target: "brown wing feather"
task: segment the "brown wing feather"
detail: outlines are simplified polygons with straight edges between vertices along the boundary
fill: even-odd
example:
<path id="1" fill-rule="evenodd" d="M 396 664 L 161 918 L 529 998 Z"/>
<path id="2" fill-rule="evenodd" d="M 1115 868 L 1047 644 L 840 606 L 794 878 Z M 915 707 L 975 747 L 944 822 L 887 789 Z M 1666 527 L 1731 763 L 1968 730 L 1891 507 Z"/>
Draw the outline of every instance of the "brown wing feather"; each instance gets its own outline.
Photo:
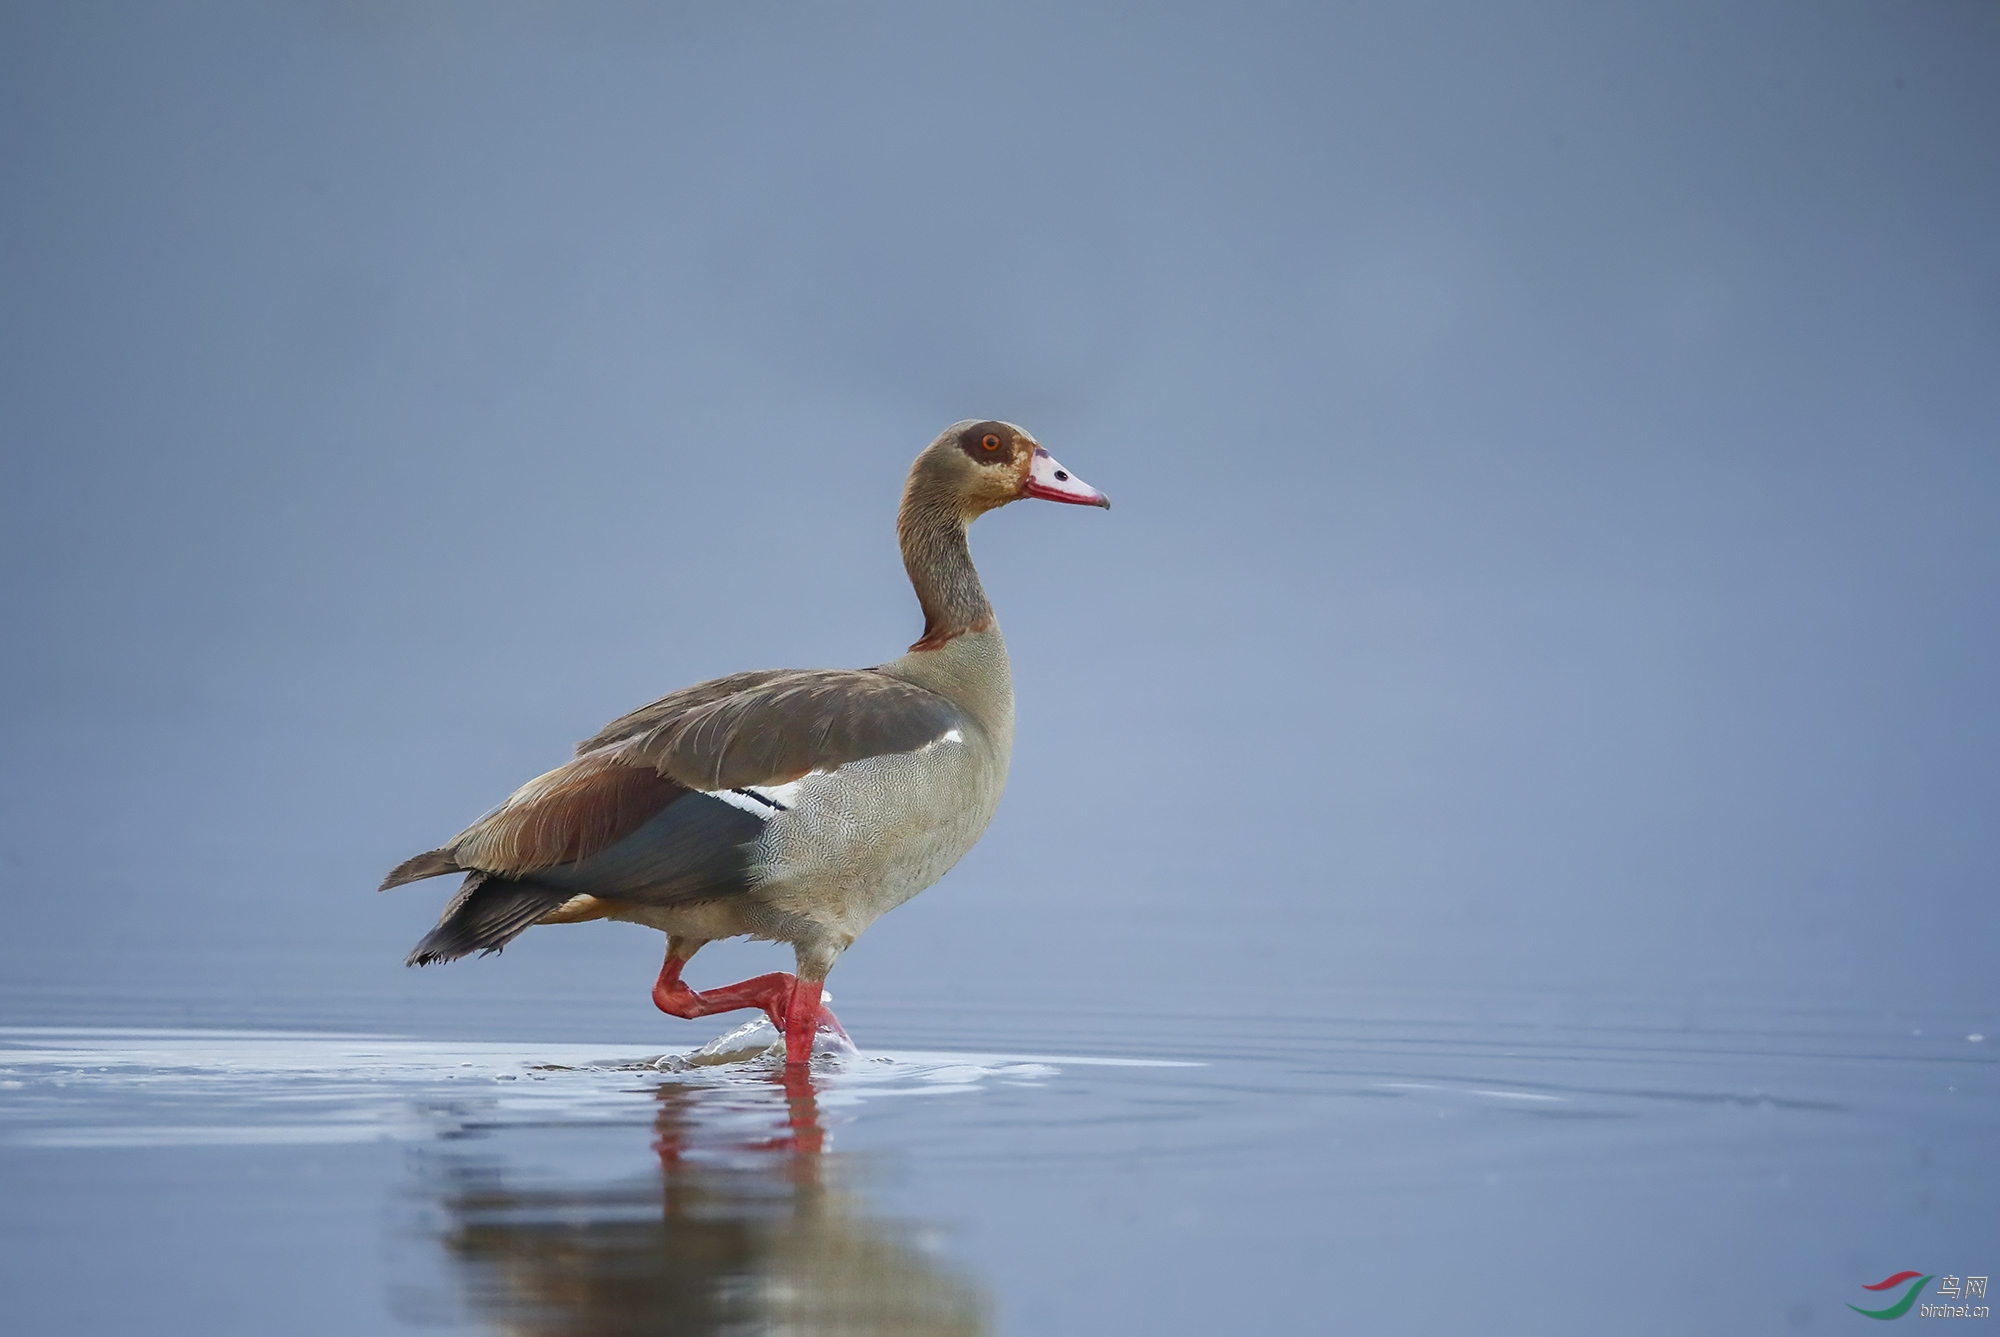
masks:
<path id="1" fill-rule="evenodd" d="M 455 861 L 449 848 L 427 851 L 401 863 L 387 876 L 378 889 L 383 891 L 412 882 L 451 873 L 466 871 Z"/>
<path id="2" fill-rule="evenodd" d="M 511 878 L 589 857 L 629 835 L 689 790 L 648 764 L 631 764 L 616 752 L 605 752 L 579 759 L 527 783 L 499 809 L 459 835 L 446 849 L 457 864 Z"/>
<path id="3" fill-rule="evenodd" d="M 855 760 L 918 749 L 964 721 L 960 710 L 938 694 L 875 671 L 799 671 L 776 676 L 731 694 L 699 702 L 666 717 L 630 739 L 620 751 L 634 762 L 646 761 L 680 783 L 699 790 L 786 783 L 813 771 L 830 771 Z"/>

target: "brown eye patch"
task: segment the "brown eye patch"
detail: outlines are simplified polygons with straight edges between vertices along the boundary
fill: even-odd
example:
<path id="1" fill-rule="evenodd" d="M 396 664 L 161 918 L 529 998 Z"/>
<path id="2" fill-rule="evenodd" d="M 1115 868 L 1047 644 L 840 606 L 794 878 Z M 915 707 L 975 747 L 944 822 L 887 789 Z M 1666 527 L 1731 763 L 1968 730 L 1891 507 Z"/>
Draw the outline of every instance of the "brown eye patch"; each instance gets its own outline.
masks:
<path id="1" fill-rule="evenodd" d="M 998 422 L 981 422 L 964 429 L 959 439 L 962 450 L 977 462 L 984 464 L 1013 460 L 1013 435 L 1006 425 Z"/>

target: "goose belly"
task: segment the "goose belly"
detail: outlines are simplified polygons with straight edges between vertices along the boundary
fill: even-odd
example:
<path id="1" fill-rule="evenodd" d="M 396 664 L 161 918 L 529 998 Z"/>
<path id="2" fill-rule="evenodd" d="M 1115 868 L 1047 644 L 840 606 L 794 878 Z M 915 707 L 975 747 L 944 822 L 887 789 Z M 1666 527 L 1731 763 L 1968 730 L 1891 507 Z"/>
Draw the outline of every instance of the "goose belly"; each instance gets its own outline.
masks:
<path id="1" fill-rule="evenodd" d="M 802 916 L 851 941 L 876 917 L 934 883 L 974 845 L 991 819 L 1005 781 L 1005 759 L 993 760 L 991 749 L 971 745 L 955 730 L 919 751 L 864 759 L 763 793 L 786 805 L 772 813 L 752 851 L 756 898 L 783 914 Z"/>

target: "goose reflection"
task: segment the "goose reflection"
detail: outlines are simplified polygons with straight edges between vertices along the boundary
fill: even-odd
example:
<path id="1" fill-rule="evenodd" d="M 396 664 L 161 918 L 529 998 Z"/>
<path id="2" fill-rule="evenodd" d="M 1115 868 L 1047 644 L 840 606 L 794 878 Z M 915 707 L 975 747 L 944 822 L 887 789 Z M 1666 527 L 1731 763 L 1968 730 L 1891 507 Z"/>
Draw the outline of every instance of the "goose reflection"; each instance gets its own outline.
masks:
<path id="1" fill-rule="evenodd" d="M 658 1087 L 654 1144 L 662 1173 L 657 1180 L 589 1187 L 517 1187 L 499 1172 L 462 1170 L 443 1198 L 446 1249 L 460 1270 L 474 1311 L 502 1332 L 540 1337 L 726 1333 L 893 1334 L 964 1337 L 987 1332 L 983 1289 L 919 1246 L 912 1227 L 866 1214 L 858 1197 L 840 1187 L 841 1158 L 828 1154 L 811 1072 L 792 1068 L 767 1082 L 720 1087 L 670 1082 Z"/>

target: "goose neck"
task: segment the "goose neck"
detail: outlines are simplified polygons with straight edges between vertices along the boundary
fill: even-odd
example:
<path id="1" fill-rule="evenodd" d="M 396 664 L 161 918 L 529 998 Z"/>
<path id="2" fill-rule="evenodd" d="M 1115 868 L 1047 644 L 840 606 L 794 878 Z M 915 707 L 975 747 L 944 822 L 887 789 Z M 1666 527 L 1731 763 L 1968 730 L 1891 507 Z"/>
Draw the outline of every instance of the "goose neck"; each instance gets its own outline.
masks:
<path id="1" fill-rule="evenodd" d="M 899 514 L 898 529 L 905 568 L 925 616 L 924 636 L 911 648 L 913 652 L 938 649 L 965 633 L 988 631 L 995 617 L 969 553 L 966 517 L 953 508 L 914 489 L 906 495 Z"/>

